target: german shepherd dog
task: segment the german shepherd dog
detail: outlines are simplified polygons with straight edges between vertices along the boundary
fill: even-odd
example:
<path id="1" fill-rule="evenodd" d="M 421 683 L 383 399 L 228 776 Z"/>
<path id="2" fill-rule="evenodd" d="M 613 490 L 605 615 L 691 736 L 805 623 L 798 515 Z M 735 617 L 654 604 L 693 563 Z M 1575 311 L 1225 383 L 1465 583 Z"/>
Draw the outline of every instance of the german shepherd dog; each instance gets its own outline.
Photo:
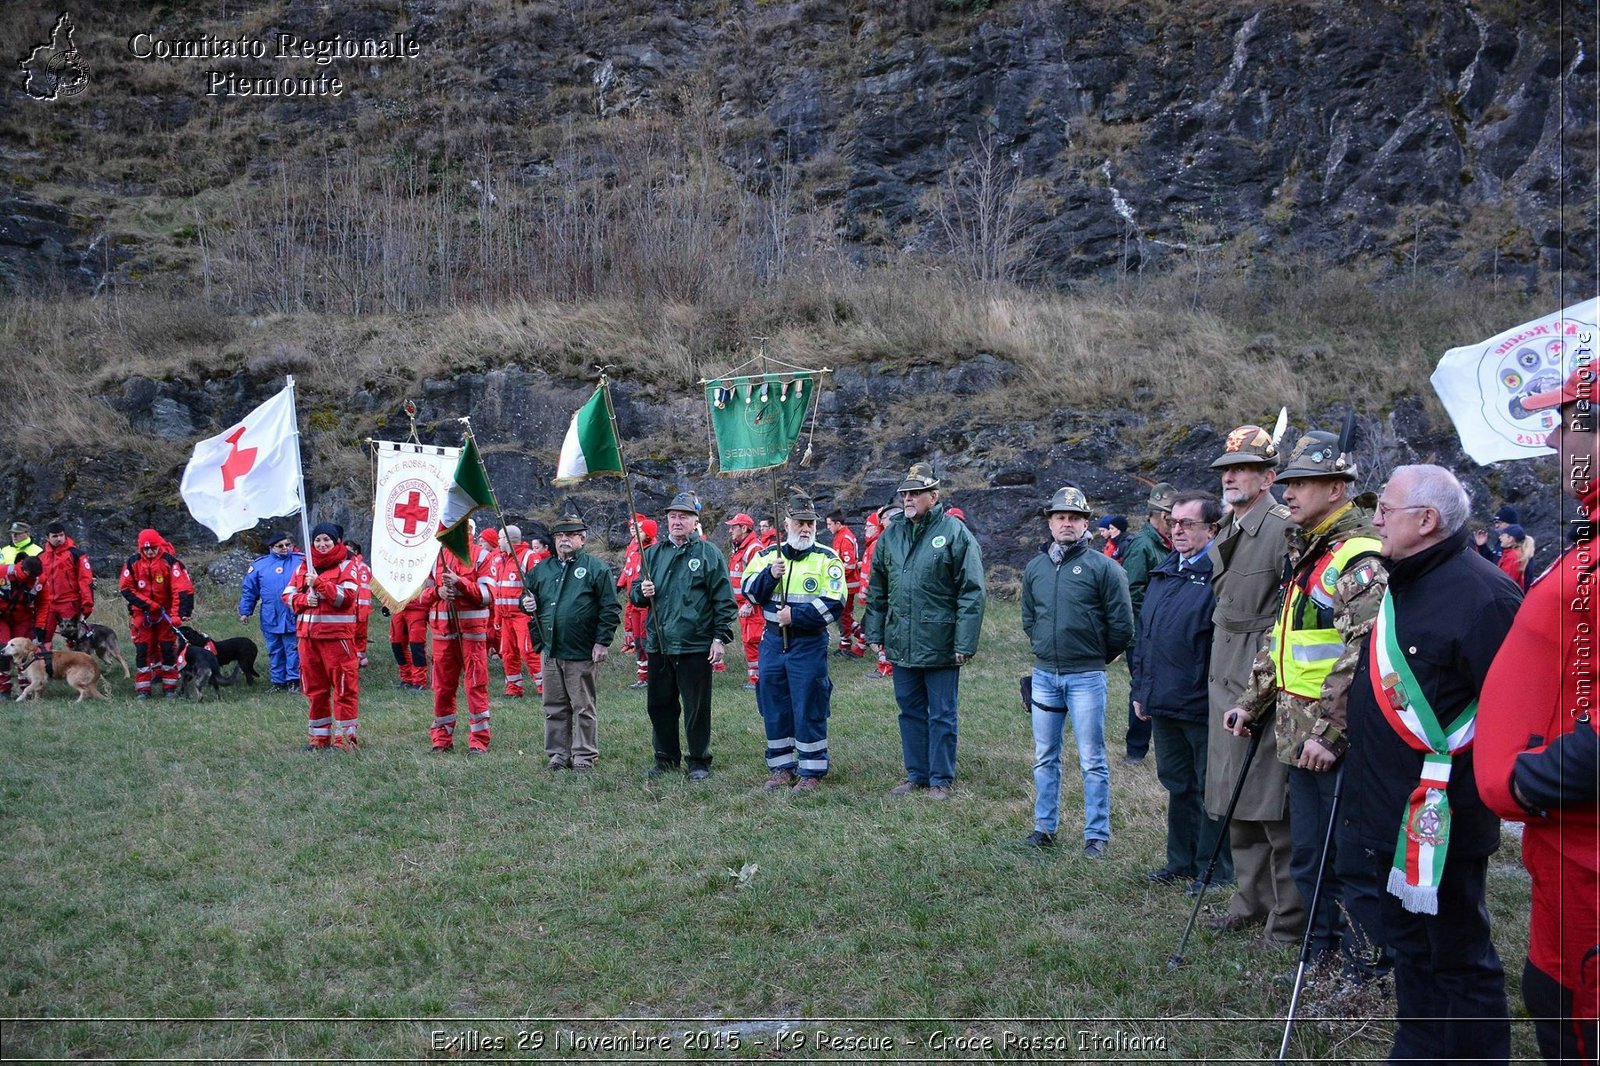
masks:
<path id="1" fill-rule="evenodd" d="M 217 655 L 211 648 L 209 638 L 191 626 L 179 626 L 177 630 L 183 645 L 180 650 L 179 693 L 191 697 L 197 702 L 203 701 L 207 684 L 219 698 L 222 686 L 231 685 L 240 677 L 240 669 L 237 664 L 231 675 L 223 676 Z"/>
<path id="2" fill-rule="evenodd" d="M 122 666 L 125 678 L 131 676 L 129 667 L 120 650 L 120 643 L 117 633 L 109 626 L 88 622 L 76 617 L 62 621 L 60 631 L 70 649 L 94 655 L 103 665 L 109 666 L 113 660 Z"/>

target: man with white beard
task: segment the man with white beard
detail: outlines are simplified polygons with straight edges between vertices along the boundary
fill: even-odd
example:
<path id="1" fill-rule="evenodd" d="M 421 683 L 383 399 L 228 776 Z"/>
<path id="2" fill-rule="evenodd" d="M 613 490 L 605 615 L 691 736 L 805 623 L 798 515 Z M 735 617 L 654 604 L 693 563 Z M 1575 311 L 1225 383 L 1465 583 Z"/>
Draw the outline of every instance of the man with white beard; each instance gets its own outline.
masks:
<path id="1" fill-rule="evenodd" d="M 762 550 L 749 566 L 742 589 L 744 597 L 761 611 L 766 623 L 760 646 L 757 700 L 765 728 L 767 765 L 772 774 L 763 787 L 768 791 L 787 787 L 798 793 L 816 790 L 830 767 L 827 732 L 832 686 L 827 672 L 828 626 L 841 617 L 846 593 L 844 566 L 835 552 L 816 543 L 817 515 L 809 499 L 798 494 L 790 500 L 785 542 Z"/>

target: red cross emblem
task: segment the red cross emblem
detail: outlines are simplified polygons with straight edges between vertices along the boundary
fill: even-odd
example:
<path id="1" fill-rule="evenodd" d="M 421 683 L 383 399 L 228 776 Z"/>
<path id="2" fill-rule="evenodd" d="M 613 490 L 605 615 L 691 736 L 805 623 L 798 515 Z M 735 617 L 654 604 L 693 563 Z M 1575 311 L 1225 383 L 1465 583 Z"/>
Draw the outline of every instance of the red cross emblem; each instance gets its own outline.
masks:
<path id="1" fill-rule="evenodd" d="M 385 505 L 386 525 L 391 538 L 404 547 L 414 548 L 428 540 L 434 534 L 439 508 L 438 495 L 427 482 L 413 477 L 402 481 L 390 491 Z"/>
<path id="2" fill-rule="evenodd" d="M 393 512 L 394 518 L 402 523 L 402 533 L 408 537 L 414 534 L 419 525 L 427 521 L 431 512 L 428 507 L 421 503 L 421 494 L 417 491 L 411 491 L 405 502 L 397 505 Z"/>
<path id="3" fill-rule="evenodd" d="M 247 431 L 247 427 L 241 426 L 224 438 L 230 447 L 229 454 L 220 467 L 225 492 L 232 490 L 239 479 L 244 476 L 253 468 L 258 451 L 255 447 L 240 449 L 237 443 Z"/>

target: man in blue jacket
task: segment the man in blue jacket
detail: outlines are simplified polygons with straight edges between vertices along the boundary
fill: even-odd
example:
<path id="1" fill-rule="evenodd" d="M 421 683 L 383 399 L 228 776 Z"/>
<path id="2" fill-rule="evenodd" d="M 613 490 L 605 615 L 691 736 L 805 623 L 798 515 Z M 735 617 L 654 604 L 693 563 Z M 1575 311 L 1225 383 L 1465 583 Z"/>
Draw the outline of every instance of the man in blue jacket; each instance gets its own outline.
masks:
<path id="1" fill-rule="evenodd" d="M 1022 580 L 1022 625 L 1035 654 L 1031 682 L 1031 713 L 1034 741 L 1035 829 L 1023 842 L 1032 848 L 1053 846 L 1059 818 L 1062 738 L 1067 715 L 1071 715 L 1083 779 L 1085 815 L 1084 854 L 1092 859 L 1102 857 L 1110 840 L 1110 784 L 1104 736 L 1108 665 L 1128 647 L 1133 637 L 1132 609 L 1126 578 L 1121 567 L 1094 548 L 1088 530 L 1091 512 L 1083 492 L 1071 485 L 1058 490 L 1045 508 L 1051 540 L 1026 566 Z"/>
<path id="2" fill-rule="evenodd" d="M 294 551 L 292 536 L 286 532 L 274 532 L 269 539 L 269 552 L 254 561 L 243 580 L 243 589 L 238 611 L 241 624 L 247 622 L 259 602 L 261 609 L 261 628 L 269 656 L 271 681 L 276 691 L 299 691 L 300 675 L 294 615 L 281 595 L 304 560 L 304 554 Z"/>
<path id="3" fill-rule="evenodd" d="M 1211 587 L 1213 564 L 1210 545 L 1222 516 L 1217 498 L 1205 492 L 1182 492 L 1173 497 L 1171 516 L 1173 551 L 1151 571 L 1139 619 L 1138 639 L 1130 654 L 1131 696 L 1136 714 L 1151 722 L 1158 778 L 1169 794 L 1165 866 L 1146 875 L 1149 881 L 1162 884 L 1188 883 L 1192 895 L 1201 891 L 1200 878 L 1224 828 L 1221 818 L 1208 818 L 1204 803 L 1208 754 L 1208 679 L 1216 599 Z M 1212 879 L 1218 885 L 1233 881 L 1232 857 L 1224 841 Z"/>
<path id="4" fill-rule="evenodd" d="M 876 543 L 868 586 L 863 627 L 868 643 L 891 663 L 906 777 L 889 792 L 900 796 L 925 788 L 929 799 L 947 800 L 956 768 L 959 669 L 976 654 L 986 600 L 984 572 L 978 542 L 965 523 L 947 514 L 939 499 L 939 482 L 929 464 L 914 464 L 899 489 L 905 518 L 889 524 Z"/>

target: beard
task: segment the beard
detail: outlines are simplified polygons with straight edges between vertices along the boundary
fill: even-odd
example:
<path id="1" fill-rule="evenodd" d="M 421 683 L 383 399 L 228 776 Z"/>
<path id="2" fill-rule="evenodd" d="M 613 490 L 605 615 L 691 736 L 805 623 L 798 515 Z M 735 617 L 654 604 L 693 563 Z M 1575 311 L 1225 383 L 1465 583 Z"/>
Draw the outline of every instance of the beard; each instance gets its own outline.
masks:
<path id="1" fill-rule="evenodd" d="M 804 551 L 815 545 L 815 535 L 811 533 L 798 532 L 789 535 L 787 539 L 788 546 L 796 551 Z"/>

